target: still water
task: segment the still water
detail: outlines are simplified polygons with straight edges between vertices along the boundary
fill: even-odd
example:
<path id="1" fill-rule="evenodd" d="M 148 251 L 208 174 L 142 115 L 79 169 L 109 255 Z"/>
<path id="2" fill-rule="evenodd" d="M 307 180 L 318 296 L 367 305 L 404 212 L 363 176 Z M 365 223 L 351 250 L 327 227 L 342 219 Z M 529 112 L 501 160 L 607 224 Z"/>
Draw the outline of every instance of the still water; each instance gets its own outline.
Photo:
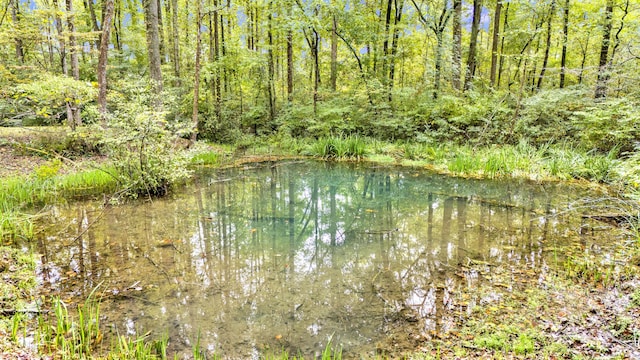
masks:
<path id="1" fill-rule="evenodd" d="M 53 208 L 51 229 L 39 240 L 42 284 L 64 300 L 83 299 L 100 283 L 102 323 L 114 333 L 135 335 L 151 331 L 154 338 L 168 333 L 171 353 L 188 354 L 199 335 L 202 348 L 229 358 L 251 358 L 270 351 L 311 356 L 321 352 L 329 340 L 348 357 L 380 351 L 385 339 L 421 338 L 455 329 L 456 321 L 472 310 L 498 302 L 502 291 L 522 291 L 516 280 L 494 274 L 509 271 L 541 278 L 562 266 L 567 252 L 582 254 L 602 253 L 621 236 L 614 231 L 598 232 L 598 225 L 584 220 L 576 206 L 597 195 L 562 184 L 493 181 L 453 178 L 413 169 L 354 164 L 298 161 L 260 164 L 200 174 L 197 184 L 163 198 L 105 207 L 100 202 L 85 202 Z M 464 299 L 456 295 L 459 289 L 466 289 Z"/>

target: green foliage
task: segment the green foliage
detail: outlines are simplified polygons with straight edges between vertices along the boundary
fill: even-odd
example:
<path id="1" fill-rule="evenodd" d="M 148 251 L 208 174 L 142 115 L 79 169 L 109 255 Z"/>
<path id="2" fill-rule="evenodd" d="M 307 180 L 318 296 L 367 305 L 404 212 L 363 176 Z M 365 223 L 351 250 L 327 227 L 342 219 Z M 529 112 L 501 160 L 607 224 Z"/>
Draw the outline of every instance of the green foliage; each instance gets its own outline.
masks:
<path id="1" fill-rule="evenodd" d="M 363 139 L 357 136 L 349 136 L 345 137 L 327 137 L 319 139 L 310 147 L 310 155 L 324 158 L 347 159 L 361 159 L 365 154 L 366 145 Z"/>
<path id="2" fill-rule="evenodd" d="M 587 104 L 592 102 L 589 96 L 588 89 L 576 87 L 577 88 L 558 89 L 545 91 L 537 93 L 533 96 L 525 99 L 522 104 L 523 108 L 519 117 L 515 119 L 515 126 L 513 130 L 513 136 L 520 137 L 524 137 L 534 144 L 542 144 L 559 141 L 568 138 L 573 138 L 580 129 L 575 126 L 572 121 L 574 117 L 575 112 L 584 109 Z"/>
<path id="3" fill-rule="evenodd" d="M 631 298 L 631 304 L 632 306 L 640 308 L 640 288 L 637 288 L 632 294 L 630 298 Z"/>
<path id="4" fill-rule="evenodd" d="M 582 110 L 573 113 L 573 122 L 576 128 L 581 130 L 577 133 L 577 137 L 584 148 L 593 149 L 606 153 L 615 148 L 619 150 L 621 154 L 625 154 L 634 150 L 637 141 L 640 137 L 640 115 L 637 110 L 640 105 L 635 101 L 625 98 L 612 99 L 599 103 L 595 103 Z"/>
<path id="5" fill-rule="evenodd" d="M 527 334 L 520 334 L 517 339 L 513 343 L 513 349 L 516 355 L 525 355 L 534 352 L 534 348 L 535 344 L 534 340 Z"/>
<path id="6" fill-rule="evenodd" d="M 190 163 L 194 165 L 203 166 L 214 166 L 219 164 L 221 160 L 221 157 L 219 153 L 211 151 L 201 152 L 196 154 L 190 159 Z"/>
<path id="7" fill-rule="evenodd" d="M 36 123 L 47 124 L 55 124 L 59 123 L 61 119 L 66 117 L 66 104 L 69 103 L 73 106 L 80 107 L 93 100 L 97 96 L 97 92 L 94 86 L 89 83 L 82 81 L 78 81 L 69 77 L 46 73 L 37 80 L 29 83 L 17 85 L 13 90 L 11 95 L 16 105 L 16 112 L 29 112 Z"/>
<path id="8" fill-rule="evenodd" d="M 45 164 L 38 167 L 34 171 L 35 175 L 38 180 L 45 180 L 50 179 L 57 175 L 62 165 L 62 161 L 59 159 L 55 159 Z"/>
<path id="9" fill-rule="evenodd" d="M 133 196 L 141 194 L 150 195 L 160 195 L 166 193 L 171 185 L 186 179 L 190 174 L 187 168 L 189 157 L 180 147 L 179 136 L 186 129 L 179 124 L 166 122 L 163 113 L 150 110 L 141 102 L 131 102 L 128 106 L 117 113 L 110 119 L 108 128 L 103 131 L 103 137 L 101 143 L 112 160 L 121 187 Z"/>

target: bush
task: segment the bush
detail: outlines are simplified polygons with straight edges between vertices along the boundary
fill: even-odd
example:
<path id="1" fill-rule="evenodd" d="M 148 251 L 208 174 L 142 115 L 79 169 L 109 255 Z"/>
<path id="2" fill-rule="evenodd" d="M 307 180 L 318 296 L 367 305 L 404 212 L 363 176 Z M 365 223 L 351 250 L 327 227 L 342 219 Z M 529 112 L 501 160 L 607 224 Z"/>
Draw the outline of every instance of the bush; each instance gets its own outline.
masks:
<path id="1" fill-rule="evenodd" d="M 178 123 L 170 123 L 165 120 L 163 113 L 151 110 L 141 102 L 130 102 L 124 109 L 114 114 L 106 130 L 95 129 L 96 132 L 102 131 L 104 135 L 101 142 L 113 161 L 120 184 L 130 195 L 135 196 L 141 194 L 150 195 L 162 195 L 167 192 L 170 186 L 187 178 L 189 174 L 187 167 L 189 159 L 185 151 L 181 151 L 179 137 L 186 129 Z"/>
<path id="2" fill-rule="evenodd" d="M 614 99 L 601 103 L 597 103 L 573 114 L 573 123 L 575 128 L 582 129 L 575 135 L 582 145 L 588 149 L 594 149 L 605 153 L 614 148 L 618 148 L 621 154 L 627 153 L 633 151 L 637 141 L 640 139 L 640 113 L 636 110 L 640 104 L 635 103 L 629 99 L 623 98 L 621 99 Z"/>
<path id="3" fill-rule="evenodd" d="M 516 119 L 514 130 L 515 137 L 525 137 L 535 145 L 539 145 L 547 143 L 552 143 L 567 138 L 575 139 L 578 130 L 573 121 L 576 112 L 584 110 L 588 103 L 592 102 L 589 90 L 585 88 L 569 88 L 565 89 L 560 89 L 543 91 L 523 101 L 523 108 L 518 119 Z"/>

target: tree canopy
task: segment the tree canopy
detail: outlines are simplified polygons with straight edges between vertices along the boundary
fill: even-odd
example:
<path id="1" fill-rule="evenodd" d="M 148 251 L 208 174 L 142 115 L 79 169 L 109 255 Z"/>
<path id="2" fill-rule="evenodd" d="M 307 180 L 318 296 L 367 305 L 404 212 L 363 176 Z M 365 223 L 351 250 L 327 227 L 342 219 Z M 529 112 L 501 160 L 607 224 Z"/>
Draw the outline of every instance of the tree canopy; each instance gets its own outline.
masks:
<path id="1" fill-rule="evenodd" d="M 640 97 L 638 67 L 640 63 L 640 4 L 630 0 L 549 0 L 537 1 L 503 0 L 446 1 L 438 0 L 145 0 L 138 2 L 131 0 L 1 0 L 0 7 L 0 117 L 2 124 L 66 122 L 73 126 L 106 118 L 123 102 L 130 101 L 141 87 L 149 94 L 149 107 L 165 112 L 167 120 L 192 124 L 200 137 L 229 142 L 246 133 L 266 134 L 281 131 L 293 136 L 321 136 L 334 133 L 355 133 L 392 139 L 416 138 L 444 131 L 468 133 L 469 125 L 483 127 L 482 122 L 497 122 L 507 142 L 520 125 L 544 128 L 545 122 L 537 118 L 531 123 L 519 124 L 515 121 L 526 114 L 525 107 L 542 99 L 557 103 L 569 94 L 599 102 L 625 97 L 636 101 Z M 478 119 L 472 119 L 487 100 L 493 105 Z M 98 94 L 105 104 L 98 107 Z"/>

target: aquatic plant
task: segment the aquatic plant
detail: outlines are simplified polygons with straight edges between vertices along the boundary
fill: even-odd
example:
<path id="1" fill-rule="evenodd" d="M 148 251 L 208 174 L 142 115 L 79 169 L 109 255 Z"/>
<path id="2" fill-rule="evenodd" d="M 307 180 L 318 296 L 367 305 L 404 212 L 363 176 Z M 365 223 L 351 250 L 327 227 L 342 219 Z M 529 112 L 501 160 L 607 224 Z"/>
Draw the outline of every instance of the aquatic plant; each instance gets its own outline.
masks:
<path id="1" fill-rule="evenodd" d="M 326 137 L 316 140 L 309 149 L 310 155 L 330 159 L 359 159 L 363 158 L 366 152 L 366 144 L 364 140 L 357 136 L 349 136 L 345 137 Z"/>

